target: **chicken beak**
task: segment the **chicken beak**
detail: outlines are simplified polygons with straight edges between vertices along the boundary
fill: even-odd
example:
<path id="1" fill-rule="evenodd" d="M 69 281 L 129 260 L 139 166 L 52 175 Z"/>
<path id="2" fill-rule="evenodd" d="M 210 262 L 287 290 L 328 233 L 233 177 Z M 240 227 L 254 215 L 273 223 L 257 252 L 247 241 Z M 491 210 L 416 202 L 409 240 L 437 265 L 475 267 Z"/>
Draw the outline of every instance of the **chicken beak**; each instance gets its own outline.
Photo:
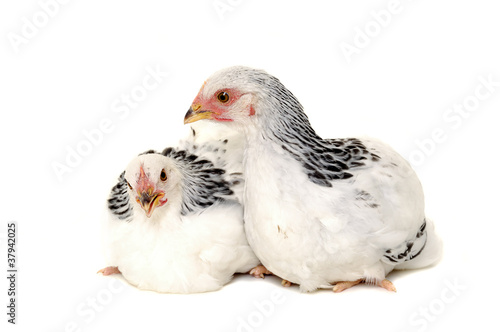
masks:
<path id="1" fill-rule="evenodd" d="M 199 104 L 193 104 L 189 109 L 186 114 L 184 120 L 184 124 L 192 123 L 203 119 L 214 119 L 212 111 L 202 110 L 201 109 L 201 105 Z"/>
<path id="2" fill-rule="evenodd" d="M 161 204 L 161 199 L 166 195 L 162 192 L 154 192 L 154 188 L 150 187 L 145 190 L 139 193 L 137 200 L 145 212 L 147 217 L 150 218 L 154 212 L 155 208 Z"/>

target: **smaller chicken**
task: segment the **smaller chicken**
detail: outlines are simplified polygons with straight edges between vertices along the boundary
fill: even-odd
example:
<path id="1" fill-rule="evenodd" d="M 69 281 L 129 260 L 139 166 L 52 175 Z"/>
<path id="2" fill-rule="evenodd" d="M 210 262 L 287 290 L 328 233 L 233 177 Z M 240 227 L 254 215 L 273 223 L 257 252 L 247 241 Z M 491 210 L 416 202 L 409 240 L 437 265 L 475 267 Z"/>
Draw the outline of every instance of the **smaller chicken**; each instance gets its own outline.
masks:
<path id="1" fill-rule="evenodd" d="M 237 184 L 237 180 L 229 180 L 225 170 L 215 166 L 213 162 L 203 157 L 176 148 L 167 148 L 161 153 L 148 151 L 133 159 L 112 189 L 108 203 L 109 217 L 105 224 L 104 238 L 106 259 L 109 266 L 99 271 L 104 275 L 121 273 L 127 281 L 141 289 L 172 293 L 191 293 L 212 291 L 217 290 L 230 281 L 234 273 L 244 273 L 259 265 L 259 261 L 248 244 L 244 231 L 242 206 L 238 202 L 231 188 L 233 182 Z"/>

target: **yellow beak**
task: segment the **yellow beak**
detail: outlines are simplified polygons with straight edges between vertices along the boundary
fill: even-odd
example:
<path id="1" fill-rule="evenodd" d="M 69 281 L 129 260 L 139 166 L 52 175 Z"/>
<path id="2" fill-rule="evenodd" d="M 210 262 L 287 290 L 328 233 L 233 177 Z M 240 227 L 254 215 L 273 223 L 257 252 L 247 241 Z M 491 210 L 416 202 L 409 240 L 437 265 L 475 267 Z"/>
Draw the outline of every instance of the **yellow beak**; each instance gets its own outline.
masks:
<path id="1" fill-rule="evenodd" d="M 145 212 L 147 217 L 150 218 L 152 215 L 156 207 L 160 205 L 160 199 L 161 199 L 166 195 L 162 192 L 157 192 L 153 193 L 153 189 L 151 187 L 150 189 L 139 194 L 141 195 L 137 198 L 137 201 L 141 206 Z"/>
<path id="2" fill-rule="evenodd" d="M 184 120 L 184 124 L 192 123 L 203 119 L 213 119 L 213 112 L 209 111 L 201 110 L 201 105 L 199 104 L 193 104 L 189 109 L 186 114 Z"/>

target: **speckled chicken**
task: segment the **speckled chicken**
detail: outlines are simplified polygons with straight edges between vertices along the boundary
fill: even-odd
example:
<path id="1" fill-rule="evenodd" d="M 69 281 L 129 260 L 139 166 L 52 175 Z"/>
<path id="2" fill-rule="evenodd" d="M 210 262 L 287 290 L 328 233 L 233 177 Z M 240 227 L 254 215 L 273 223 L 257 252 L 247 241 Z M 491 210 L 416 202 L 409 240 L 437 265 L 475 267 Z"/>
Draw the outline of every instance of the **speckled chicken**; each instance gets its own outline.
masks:
<path id="1" fill-rule="evenodd" d="M 363 138 L 324 139 L 317 135 L 297 99 L 279 80 L 263 71 L 245 67 L 231 67 L 217 72 L 209 78 L 198 93 L 185 117 L 185 124 L 206 119 L 226 125 L 228 129 L 244 131 L 246 139 L 243 167 L 245 182 L 244 196 L 245 226 L 248 240 L 257 256 L 268 270 L 286 280 L 300 285 L 302 292 L 331 287 L 336 293 L 362 282 L 372 283 L 395 292 L 395 286 L 384 277 L 393 269 L 410 269 L 428 266 L 438 261 L 441 255 L 441 241 L 436 234 L 431 220 L 424 214 L 424 196 L 420 182 L 408 162 L 387 145 L 375 139 Z"/>

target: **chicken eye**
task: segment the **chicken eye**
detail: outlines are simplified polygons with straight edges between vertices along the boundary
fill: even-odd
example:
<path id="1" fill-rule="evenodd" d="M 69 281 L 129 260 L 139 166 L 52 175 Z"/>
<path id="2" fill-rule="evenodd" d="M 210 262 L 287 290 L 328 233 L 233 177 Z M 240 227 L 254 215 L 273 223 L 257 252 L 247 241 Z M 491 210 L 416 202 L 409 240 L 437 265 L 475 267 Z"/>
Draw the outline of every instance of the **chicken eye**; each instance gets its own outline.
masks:
<path id="1" fill-rule="evenodd" d="M 222 103 L 227 103 L 229 101 L 230 97 L 228 93 L 224 91 L 220 92 L 217 96 L 217 99 Z"/>
<path id="2" fill-rule="evenodd" d="M 129 182 L 126 180 L 125 180 L 127 184 L 128 187 L 132 190 L 133 189 Z"/>
<path id="3" fill-rule="evenodd" d="M 160 178 L 162 181 L 166 181 L 167 179 L 167 175 L 164 169 L 163 168 L 160 175 Z"/>

